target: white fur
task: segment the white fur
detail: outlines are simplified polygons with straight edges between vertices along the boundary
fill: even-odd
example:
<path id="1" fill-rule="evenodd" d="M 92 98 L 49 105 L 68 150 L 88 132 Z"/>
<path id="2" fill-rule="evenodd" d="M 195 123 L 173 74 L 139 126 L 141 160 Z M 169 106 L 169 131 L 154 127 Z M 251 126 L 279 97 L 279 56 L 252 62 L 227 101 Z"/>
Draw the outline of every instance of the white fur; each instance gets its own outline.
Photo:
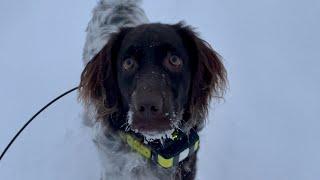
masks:
<path id="1" fill-rule="evenodd" d="M 93 139 L 97 147 L 102 166 L 102 180 L 152 180 L 173 179 L 172 175 L 174 174 L 175 169 L 164 169 L 160 167 L 151 164 L 148 160 L 137 153 L 131 150 L 127 145 L 123 143 L 119 136 L 118 136 L 112 132 L 108 133 L 103 126 L 102 122 L 96 122 L 93 128 L 94 135 Z"/>
<path id="2" fill-rule="evenodd" d="M 148 19 L 144 13 L 144 12 L 139 6 L 140 0 L 100 0 L 98 4 L 93 11 L 93 16 L 88 25 L 86 31 L 87 33 L 85 45 L 83 51 L 83 62 L 85 66 L 102 48 L 106 44 L 110 37 L 110 34 L 118 31 L 120 27 L 129 27 L 136 26 L 140 24 L 147 23 Z M 118 9 L 122 6 L 124 7 L 128 7 L 133 11 L 129 14 Z M 116 23 L 111 22 L 119 17 L 126 17 L 127 22 L 123 21 Z"/>

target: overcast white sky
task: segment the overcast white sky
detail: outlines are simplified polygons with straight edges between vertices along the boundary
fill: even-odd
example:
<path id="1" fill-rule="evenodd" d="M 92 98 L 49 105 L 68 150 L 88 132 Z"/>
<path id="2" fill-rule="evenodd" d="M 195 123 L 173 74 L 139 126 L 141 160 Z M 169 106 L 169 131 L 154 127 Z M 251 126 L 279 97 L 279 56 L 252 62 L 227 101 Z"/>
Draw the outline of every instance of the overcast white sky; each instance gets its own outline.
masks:
<path id="1" fill-rule="evenodd" d="M 182 20 L 197 28 L 203 38 L 207 40 L 224 58 L 229 75 L 230 87 L 224 102 L 216 105 L 211 111 L 208 126 L 201 134 L 201 146 L 197 179 L 239 180 L 320 180 L 320 118 L 320 85 L 319 81 L 320 73 L 320 0 L 298 0 L 223 0 L 165 0 L 159 1 L 145 0 L 143 6 L 151 22 L 175 23 Z M 67 89 L 77 85 L 82 68 L 81 57 L 85 34 L 84 30 L 90 18 L 92 9 L 97 1 L 81 0 L 35 0 L 23 1 L 0 0 L 0 114 L 0 152 L 14 134 L 32 114 L 57 95 Z M 81 126 L 80 117 L 81 107 L 76 100 L 76 92 L 53 106 L 44 113 L 26 130 L 12 147 L 0 163 L 0 179 L 13 180 L 32 180 L 36 179 L 55 180 L 68 180 L 72 179 L 83 180 L 99 178 L 98 160 L 87 129 Z"/>

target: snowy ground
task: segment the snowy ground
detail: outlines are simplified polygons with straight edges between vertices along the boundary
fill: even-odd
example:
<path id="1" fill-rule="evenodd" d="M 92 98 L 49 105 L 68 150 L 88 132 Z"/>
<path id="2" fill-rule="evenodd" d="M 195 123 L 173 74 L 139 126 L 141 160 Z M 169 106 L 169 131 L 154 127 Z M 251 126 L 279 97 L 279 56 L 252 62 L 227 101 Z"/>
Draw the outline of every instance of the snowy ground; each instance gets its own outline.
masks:
<path id="1" fill-rule="evenodd" d="M 236 180 L 320 180 L 320 126 L 319 85 L 320 69 L 320 1 L 316 0 L 295 1 L 289 0 L 245 0 L 241 1 L 235 0 L 220 1 L 214 0 L 199 1 L 165 0 L 160 1 L 146 0 L 143 5 L 151 21 L 173 23 L 182 20 L 198 28 L 203 38 L 210 42 L 224 58 L 229 74 L 230 88 L 224 103 L 216 104 L 210 113 L 210 120 L 206 129 L 202 133 L 198 179 Z M 90 16 L 90 12 L 96 1 L 57 1 L 41 0 L 23 1 L 1 0 L 0 5 L 0 83 L 0 113 L 0 150 L 2 150 L 13 135 L 31 115 L 51 99 L 65 90 L 78 84 L 82 66 L 81 55 L 85 35 L 84 31 Z M 52 180 L 93 180 L 99 177 L 98 160 L 87 129 L 81 126 L 80 117 L 81 107 L 76 100 L 75 92 L 50 108 L 37 119 L 18 139 L 0 163 L 0 180 L 33 180 L 37 179 Z"/>

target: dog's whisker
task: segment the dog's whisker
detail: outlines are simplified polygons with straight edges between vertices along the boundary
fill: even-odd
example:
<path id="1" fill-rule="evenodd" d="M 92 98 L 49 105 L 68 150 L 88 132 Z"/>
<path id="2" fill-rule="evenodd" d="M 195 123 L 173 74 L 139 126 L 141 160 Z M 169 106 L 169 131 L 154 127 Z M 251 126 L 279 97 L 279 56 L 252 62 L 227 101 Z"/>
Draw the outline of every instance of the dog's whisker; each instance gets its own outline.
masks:
<path id="1" fill-rule="evenodd" d="M 127 122 L 123 124 L 119 127 L 122 128 L 125 126 L 128 126 L 128 122 Z"/>
<path id="2" fill-rule="evenodd" d="M 128 124 L 125 128 L 125 130 L 126 132 L 130 130 L 131 128 L 132 127 Z"/>

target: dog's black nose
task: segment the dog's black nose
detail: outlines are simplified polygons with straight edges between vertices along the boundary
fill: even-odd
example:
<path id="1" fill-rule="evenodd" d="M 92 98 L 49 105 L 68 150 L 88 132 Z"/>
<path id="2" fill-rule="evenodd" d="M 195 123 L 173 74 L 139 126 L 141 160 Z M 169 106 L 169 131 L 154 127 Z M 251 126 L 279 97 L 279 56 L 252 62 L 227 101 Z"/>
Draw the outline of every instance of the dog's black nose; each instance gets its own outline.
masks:
<path id="1" fill-rule="evenodd" d="M 149 93 L 149 96 L 145 96 L 138 99 L 136 103 L 136 111 L 140 117 L 142 117 L 146 119 L 150 119 L 151 120 L 160 116 L 162 112 L 162 107 L 163 105 L 162 98 L 155 95 L 151 96 Z"/>

